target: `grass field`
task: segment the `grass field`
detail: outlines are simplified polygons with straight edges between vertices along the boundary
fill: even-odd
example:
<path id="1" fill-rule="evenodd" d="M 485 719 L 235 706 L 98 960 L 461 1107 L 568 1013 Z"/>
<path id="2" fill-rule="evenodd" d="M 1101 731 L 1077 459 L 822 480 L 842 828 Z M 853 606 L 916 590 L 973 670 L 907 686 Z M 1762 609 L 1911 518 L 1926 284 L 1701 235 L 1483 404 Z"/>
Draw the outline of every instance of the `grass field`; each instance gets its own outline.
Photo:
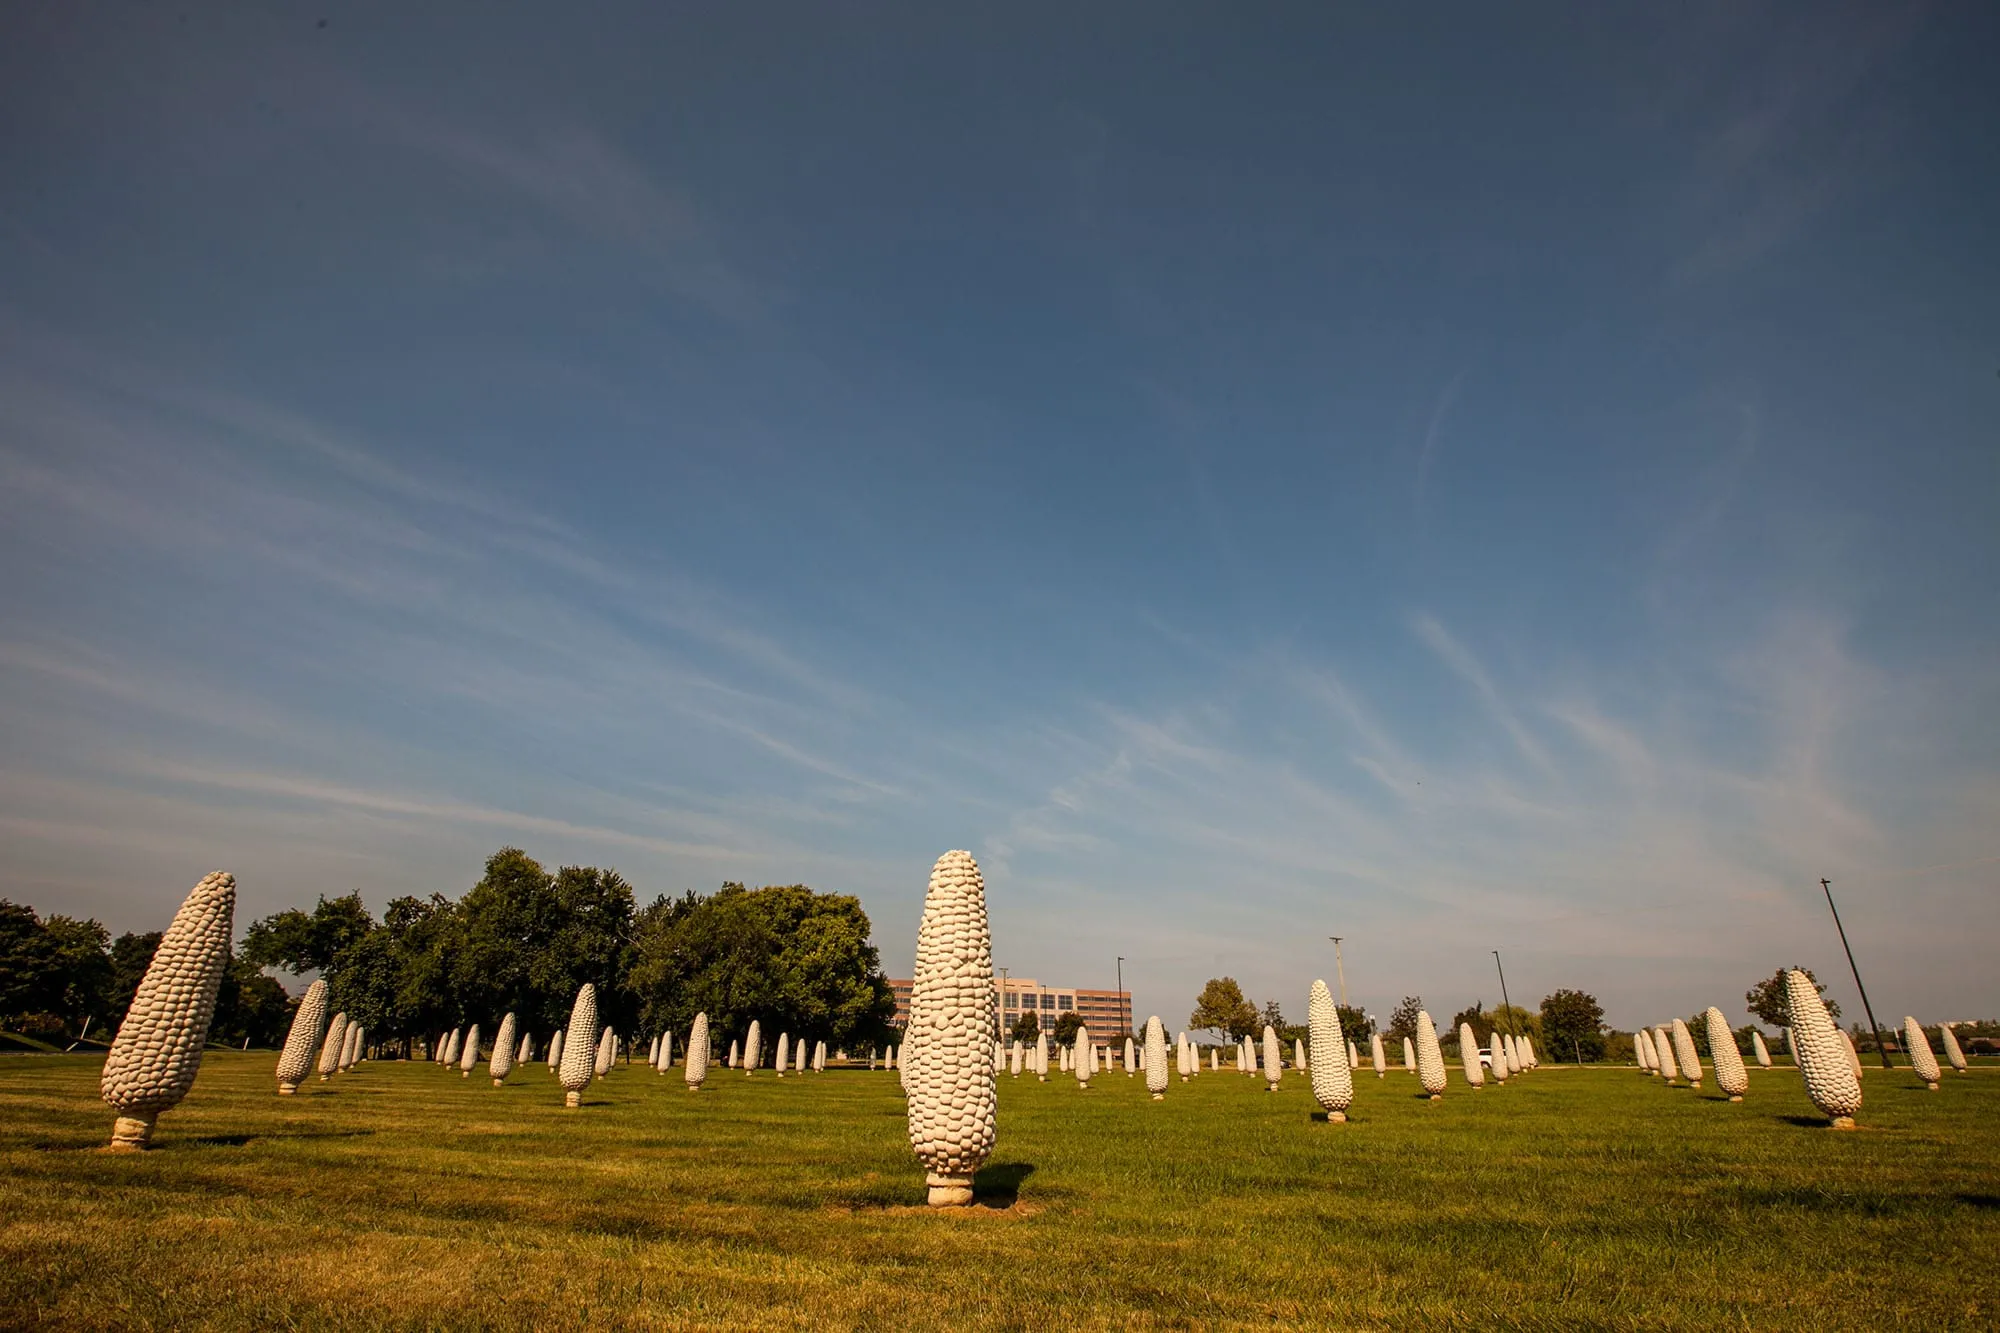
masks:
<path id="1" fill-rule="evenodd" d="M 1207 1074 L 1152 1104 L 1136 1078 L 1002 1080 L 998 1149 L 979 1181 L 983 1207 L 926 1211 L 893 1074 L 850 1072 L 778 1079 L 717 1070 L 701 1095 L 637 1065 L 617 1069 L 570 1112 L 544 1066 L 517 1073 L 503 1090 L 425 1064 L 373 1063 L 286 1100 L 274 1096 L 269 1053 L 210 1053 L 193 1096 L 162 1120 L 152 1153 L 102 1154 L 112 1115 L 96 1098 L 97 1058 L 20 1056 L 0 1062 L 0 1324 L 72 1328 L 567 1327 L 1729 1327 L 1837 1329 L 2000 1325 L 2000 1069 L 1980 1068 L 1928 1094 L 1908 1071 L 1868 1073 L 1859 1132 L 1819 1128 L 1791 1070 L 1757 1071 L 1740 1106 L 1621 1070 L 1542 1069 L 1505 1087 L 1423 1101 L 1410 1074 L 1361 1075 L 1351 1124 L 1316 1122 L 1304 1079 L 1289 1075 L 1276 1095 L 1242 1074 Z"/>

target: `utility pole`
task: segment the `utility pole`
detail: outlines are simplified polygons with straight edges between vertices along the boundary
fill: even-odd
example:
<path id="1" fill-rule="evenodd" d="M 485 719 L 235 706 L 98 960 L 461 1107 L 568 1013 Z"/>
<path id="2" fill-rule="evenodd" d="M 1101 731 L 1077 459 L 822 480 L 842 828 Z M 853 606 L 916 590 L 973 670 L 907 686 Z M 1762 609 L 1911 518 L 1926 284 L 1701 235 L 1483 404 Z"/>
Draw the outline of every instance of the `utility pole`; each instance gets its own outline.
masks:
<path id="1" fill-rule="evenodd" d="M 1854 958 L 1830 892 L 1830 881 L 1822 876 L 1820 881 L 1843 944 L 1857 988 L 1860 994 L 1876 1042 L 1878 1054 L 1885 1069 L 1894 1068 L 1891 1061 L 1863 985 L 1860 980 Z"/>
<path id="2" fill-rule="evenodd" d="M 1123 1013 L 1124 1030 L 1127 1035 L 1131 1032 L 1131 1026 L 1129 998 L 1126 996 L 1122 982 L 1122 967 L 1123 957 L 1118 955 L 1116 964 L 1117 970 L 1117 983 L 1120 1002 Z"/>
<path id="3" fill-rule="evenodd" d="M 1009 968 L 1001 967 L 1001 988 L 1000 1001 L 996 1009 L 996 1034 L 997 1038 L 1004 1041 L 1006 1037 L 1005 1000 L 1008 993 L 1007 983 Z"/>
<path id="4" fill-rule="evenodd" d="M 1500 954 L 1498 950 L 1492 950 L 1503 991 L 1503 1010 L 1508 1014 L 1508 1025 L 1510 1032 L 1514 1024 L 1511 1012 L 1511 1002 L 1508 997 L 1504 974 L 1504 969 L 1501 965 Z"/>
<path id="5" fill-rule="evenodd" d="M 1344 967 L 1340 948 L 1343 937 L 1329 937 L 1335 946 L 1337 973 L 1340 997 L 1340 1007 L 1346 1009 L 1348 1002 L 1344 979 Z"/>

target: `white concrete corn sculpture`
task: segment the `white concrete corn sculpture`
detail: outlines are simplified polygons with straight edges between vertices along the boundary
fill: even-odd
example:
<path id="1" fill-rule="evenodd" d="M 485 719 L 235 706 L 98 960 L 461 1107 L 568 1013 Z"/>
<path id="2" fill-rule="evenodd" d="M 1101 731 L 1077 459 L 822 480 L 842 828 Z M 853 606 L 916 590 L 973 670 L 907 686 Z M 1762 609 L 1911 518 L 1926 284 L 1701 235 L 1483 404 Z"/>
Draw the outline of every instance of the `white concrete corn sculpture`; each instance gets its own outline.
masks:
<path id="1" fill-rule="evenodd" d="M 1009 1065 L 1010 1077 L 1018 1078 L 1022 1071 L 1024 1059 L 1024 1047 L 1021 1041 L 1015 1040 L 1010 1048 Z"/>
<path id="2" fill-rule="evenodd" d="M 1385 1077 L 1387 1068 L 1385 1046 L 1380 1032 L 1371 1035 L 1371 1064 L 1379 1079 Z"/>
<path id="3" fill-rule="evenodd" d="M 564 1052 L 564 1045 L 565 1033 L 563 1029 L 557 1029 L 552 1036 L 547 1053 L 547 1065 L 552 1073 L 559 1073 Z"/>
<path id="4" fill-rule="evenodd" d="M 1904 1020 L 1904 1044 L 1911 1059 L 1913 1071 L 1925 1082 L 1929 1090 L 1938 1091 L 1941 1071 L 1922 1028 L 1913 1016 L 1906 1016 Z"/>
<path id="5" fill-rule="evenodd" d="M 1168 1082 L 1166 1064 L 1166 1037 L 1163 1025 L 1157 1015 L 1149 1016 L 1145 1030 L 1145 1059 L 1146 1085 L 1152 1100 L 1163 1100 Z"/>
<path id="6" fill-rule="evenodd" d="M 1346 1047 L 1350 1072 L 1358 1071 L 1360 1067 L 1360 1060 L 1357 1048 L 1354 1042 L 1348 1041 Z"/>
<path id="7" fill-rule="evenodd" d="M 613 1029 L 608 1026 L 600 1032 L 593 1056 L 593 1077 L 603 1077 L 609 1073 L 615 1058 L 617 1036 Z"/>
<path id="8" fill-rule="evenodd" d="M 759 1066 L 762 1052 L 760 1024 L 758 1020 L 753 1019 L 751 1023 L 745 1040 L 742 1059 L 746 1077 L 751 1076 Z"/>
<path id="9" fill-rule="evenodd" d="M 1315 1099 L 1327 1113 L 1328 1123 L 1343 1123 L 1353 1095 L 1352 1071 L 1342 1059 L 1344 1040 L 1338 1011 L 1330 991 L 1323 980 L 1316 979 L 1309 991 L 1308 1017 L 1310 1085 Z"/>
<path id="10" fill-rule="evenodd" d="M 813 1056 L 813 1068 L 815 1072 L 824 1072 L 827 1058 L 827 1052 L 826 1043 L 822 1040 L 816 1043 Z"/>
<path id="11" fill-rule="evenodd" d="M 1128 1077 L 1133 1077 L 1135 1073 L 1135 1043 L 1132 1036 L 1128 1034 L 1124 1040 L 1123 1051 L 1123 1065 Z"/>
<path id="12" fill-rule="evenodd" d="M 1520 1039 L 1527 1068 L 1531 1070 L 1537 1067 L 1539 1062 L 1534 1050 L 1530 1036 L 1524 1033 Z"/>
<path id="13" fill-rule="evenodd" d="M 788 1033 L 781 1033 L 777 1041 L 775 1063 L 777 1077 L 783 1078 L 789 1063 L 789 1038 Z"/>
<path id="14" fill-rule="evenodd" d="M 1672 1022 L 1672 1038 L 1676 1060 L 1692 1088 L 1699 1091 L 1702 1079 L 1702 1070 L 1690 1031 L 1683 1019 L 1675 1018 Z"/>
<path id="15" fill-rule="evenodd" d="M 1410 1037 L 1404 1037 L 1403 1042 L 1403 1063 L 1405 1068 L 1411 1072 L 1416 1072 L 1416 1062 L 1413 1043 Z"/>
<path id="16" fill-rule="evenodd" d="M 1634 1033 L 1635 1060 L 1642 1070 L 1650 1075 L 1657 1073 L 1657 1061 L 1651 1046 L 1649 1035 L 1643 1027 Z"/>
<path id="17" fill-rule="evenodd" d="M 1282 1063 L 1280 1043 L 1274 1028 L 1267 1023 L 1264 1028 L 1262 1041 L 1263 1049 L 1263 1070 L 1267 1085 L 1267 1091 L 1275 1092 L 1282 1077 Z"/>
<path id="18" fill-rule="evenodd" d="M 579 989 L 566 1030 L 567 1043 L 562 1045 L 560 1067 L 560 1081 L 565 1090 L 565 1104 L 569 1109 L 580 1106 L 580 1093 L 588 1087 L 595 1074 L 598 1049 L 590 1040 L 590 1034 L 597 1032 L 597 1005 L 594 984 L 585 982 Z"/>
<path id="19" fill-rule="evenodd" d="M 1038 1081 L 1047 1082 L 1048 1066 L 1049 1040 L 1047 1032 L 1043 1032 L 1038 1035 L 1036 1051 L 1036 1070 Z"/>
<path id="20" fill-rule="evenodd" d="M 1654 1053 L 1659 1063 L 1661 1075 L 1671 1084 L 1680 1076 L 1672 1041 L 1666 1029 L 1656 1027 L 1652 1032 Z"/>
<path id="21" fill-rule="evenodd" d="M 358 1046 L 361 1033 L 360 1025 L 350 1021 L 343 1036 L 337 1070 L 344 1073 L 352 1069 L 358 1057 Z"/>
<path id="22" fill-rule="evenodd" d="M 514 1066 L 517 1049 L 516 1037 L 517 1025 L 516 1015 L 511 1012 L 504 1016 L 494 1041 L 489 1067 L 489 1075 L 495 1087 L 501 1086 Z"/>
<path id="23" fill-rule="evenodd" d="M 1836 1129 L 1853 1129 L 1853 1116 L 1863 1103 L 1860 1082 L 1839 1030 L 1835 1027 L 1812 981 L 1796 968 L 1786 972 L 1787 1003 L 1793 1056 L 1801 1071 L 1809 1097 Z"/>
<path id="24" fill-rule="evenodd" d="M 1726 1018 L 1718 1007 L 1710 1006 L 1705 1012 L 1708 1045 L 1718 1087 L 1734 1102 L 1740 1102 L 1748 1087 L 1747 1071 Z"/>
<path id="25" fill-rule="evenodd" d="M 1957 1040 L 1950 1024 L 1941 1025 L 1940 1033 L 1947 1060 L 1956 1071 L 1962 1074 L 1967 1072 L 1966 1058 Z"/>
<path id="26" fill-rule="evenodd" d="M 707 1016 L 704 1010 L 695 1017 L 684 1049 L 684 1080 L 689 1090 L 698 1092 L 706 1078 L 710 1058 L 709 1043 L 709 1028 Z"/>
<path id="27" fill-rule="evenodd" d="M 970 853 L 955 849 L 940 857 L 932 871 L 920 924 L 910 1008 L 910 1027 L 919 1034 L 907 1108 L 910 1142 L 927 1171 L 928 1203 L 935 1207 L 970 1205 L 974 1174 L 993 1149 L 998 1095 L 986 1034 L 993 1030 L 995 1002 L 989 926 L 981 872 Z"/>
<path id="28" fill-rule="evenodd" d="M 480 1026 L 474 1023 L 468 1030 L 460 1059 L 459 1066 L 462 1077 L 469 1077 L 469 1072 L 477 1064 L 480 1041 Z"/>
<path id="29" fill-rule="evenodd" d="M 454 1028 L 447 1039 L 444 1050 L 443 1064 L 448 1069 L 456 1066 L 460 1058 L 462 1043 L 462 1030 Z"/>
<path id="30" fill-rule="evenodd" d="M 516 1052 L 515 1061 L 516 1065 L 524 1065 L 532 1062 L 534 1050 L 531 1034 L 523 1033 Z"/>
<path id="31" fill-rule="evenodd" d="M 326 1081 L 339 1070 L 339 1053 L 346 1036 L 347 1018 L 344 1011 L 335 1015 L 329 1023 L 318 1061 L 318 1065 L 321 1081 Z"/>
<path id="32" fill-rule="evenodd" d="M 1839 1037 L 1845 1049 L 1857 1080 L 1863 1076 L 1864 1067 L 1851 1037 L 1845 1030 L 1839 1030 Z"/>
<path id="33" fill-rule="evenodd" d="M 1446 1087 L 1445 1069 L 1434 1023 L 1426 1011 L 1419 1010 L 1416 1040 L 1417 1071 L 1422 1086 L 1432 1100 L 1440 1099 Z"/>
<path id="34" fill-rule="evenodd" d="M 1459 1031 L 1459 1044 L 1463 1074 L 1468 1085 L 1475 1090 L 1483 1085 L 1484 1077 L 1476 1037 L 1469 1023 L 1462 1022 Z M 1504 1074 L 1496 1062 L 1494 1073 L 1496 1081 L 1504 1081 Z"/>
<path id="35" fill-rule="evenodd" d="M 1294 1038 L 1293 1068 L 1300 1073 L 1309 1076 L 1309 1064 L 1303 1039 Z"/>
<path id="36" fill-rule="evenodd" d="M 1767 1046 L 1760 1032 L 1753 1027 L 1751 1037 L 1754 1056 L 1761 1068 L 1772 1068 L 1772 1060 Z"/>
<path id="37" fill-rule="evenodd" d="M 673 1044 L 671 1033 L 663 1033 L 655 1045 L 653 1065 L 658 1073 L 665 1075 L 673 1068 Z"/>
<path id="38" fill-rule="evenodd" d="M 276 1071 L 279 1095 L 293 1095 L 298 1085 L 311 1072 L 314 1052 L 324 1034 L 323 1030 L 327 1020 L 328 995 L 326 982 L 322 979 L 314 981 L 303 996 L 295 1013 Z"/>
<path id="39" fill-rule="evenodd" d="M 1087 1027 L 1079 1024 L 1076 1040 L 1071 1049 L 1070 1066 L 1079 1083 L 1080 1087 L 1087 1088 L 1091 1072 L 1090 1046 Z"/>
<path id="40" fill-rule="evenodd" d="M 207 875 L 192 889 L 165 931 L 108 1053 L 100 1079 L 101 1098 L 116 1111 L 110 1147 L 119 1150 L 141 1150 L 148 1144 L 157 1116 L 181 1102 L 195 1081 L 229 955 L 235 897 L 235 877 L 224 871 Z"/>

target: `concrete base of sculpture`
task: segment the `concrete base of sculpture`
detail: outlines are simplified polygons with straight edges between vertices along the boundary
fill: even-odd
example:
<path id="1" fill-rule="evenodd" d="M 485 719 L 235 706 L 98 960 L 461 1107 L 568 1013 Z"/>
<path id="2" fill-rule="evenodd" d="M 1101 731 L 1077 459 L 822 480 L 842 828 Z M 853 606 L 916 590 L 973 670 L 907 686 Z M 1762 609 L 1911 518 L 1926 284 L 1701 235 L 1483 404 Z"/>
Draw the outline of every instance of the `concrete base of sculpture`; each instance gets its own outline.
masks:
<path id="1" fill-rule="evenodd" d="M 131 1116 L 120 1115 L 115 1119 L 108 1151 L 127 1152 L 143 1151 L 149 1146 L 150 1138 L 157 1119 L 157 1111 Z"/>
<path id="2" fill-rule="evenodd" d="M 1164 1100 L 1164 1093 L 1154 1093 L 1150 1095 L 1152 1100 Z"/>
<path id="3" fill-rule="evenodd" d="M 295 1095 L 298 1085 L 294 1082 L 280 1082 L 278 1085 L 278 1095 L 285 1096 Z"/>
<path id="4" fill-rule="evenodd" d="M 503 1086 L 504 1080 L 496 1077 L 492 1079 L 492 1086 L 497 1087 Z"/>
<path id="5" fill-rule="evenodd" d="M 464 1078 L 469 1079 L 469 1070 L 461 1070 L 461 1077 Z"/>
<path id="6" fill-rule="evenodd" d="M 1431 1094 L 1429 1100 L 1434 1102 L 1437 1101 L 1442 1100 L 1442 1094 Z"/>
<path id="7" fill-rule="evenodd" d="M 1936 1082 L 1931 1082 L 1926 1085 L 1928 1090 L 1934 1092 L 1939 1090 L 1939 1084 Z"/>
<path id="8" fill-rule="evenodd" d="M 1688 1086 L 1694 1091 L 1699 1092 L 1701 1088 L 1701 1080 L 1692 1080 Z"/>
<path id="9" fill-rule="evenodd" d="M 574 1091 L 567 1091 L 565 1098 L 565 1107 L 574 1109 L 580 1106 L 580 1092 Z"/>
<path id="10" fill-rule="evenodd" d="M 932 1207 L 953 1207 L 970 1205 L 973 1201 L 972 1178 L 968 1176 L 955 1176 L 927 1173 L 928 1205 Z"/>
<path id="11" fill-rule="evenodd" d="M 320 1081 L 329 1081 L 330 1077 L 330 1073 L 320 1073 Z"/>
<path id="12" fill-rule="evenodd" d="M 1728 1099 L 1732 1103 L 1740 1103 L 1743 1099 L 1741 1095 L 1733 1095 Z"/>
<path id="13" fill-rule="evenodd" d="M 1327 1117 L 1328 1123 L 1339 1124 L 1348 1121 L 1345 1111 L 1335 1111 L 1327 1112 Z"/>
<path id="14" fill-rule="evenodd" d="M 1834 1116 L 1830 1123 L 1832 1128 L 1838 1130 L 1854 1130 L 1856 1127 L 1854 1119 L 1850 1116 Z"/>

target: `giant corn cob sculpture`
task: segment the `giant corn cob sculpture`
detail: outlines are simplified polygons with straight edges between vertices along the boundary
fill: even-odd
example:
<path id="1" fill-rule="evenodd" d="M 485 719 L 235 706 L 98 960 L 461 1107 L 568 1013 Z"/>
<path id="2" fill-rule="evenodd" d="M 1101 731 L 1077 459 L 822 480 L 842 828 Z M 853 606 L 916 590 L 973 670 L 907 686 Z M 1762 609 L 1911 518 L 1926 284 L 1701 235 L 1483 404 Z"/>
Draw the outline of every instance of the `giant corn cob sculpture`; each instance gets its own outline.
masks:
<path id="1" fill-rule="evenodd" d="M 346 1072 L 352 1068 L 357 1061 L 361 1031 L 360 1025 L 350 1021 L 343 1037 L 338 1066 L 339 1072 Z"/>
<path id="2" fill-rule="evenodd" d="M 460 1058 L 462 1043 L 462 1033 L 460 1029 L 454 1028 L 447 1039 L 444 1050 L 443 1064 L 448 1069 L 456 1066 Z"/>
<path id="3" fill-rule="evenodd" d="M 599 1037 L 593 1059 L 593 1073 L 595 1077 L 603 1077 L 609 1073 L 615 1060 L 617 1037 L 614 1030 L 608 1026 L 603 1029 Z"/>
<path id="4" fill-rule="evenodd" d="M 562 1046 L 560 1066 L 560 1081 L 565 1090 L 565 1104 L 569 1109 L 580 1106 L 580 1094 L 590 1083 L 595 1074 L 598 1048 L 592 1044 L 590 1034 L 597 1032 L 597 1007 L 595 989 L 593 983 L 585 983 L 579 989 L 565 1033 L 567 1040 Z"/>
<path id="5" fill-rule="evenodd" d="M 907 1108 L 910 1143 L 927 1170 L 928 1201 L 933 1207 L 971 1204 L 973 1176 L 994 1144 L 997 1094 L 987 1035 L 993 1030 L 995 1000 L 988 920 L 981 873 L 970 853 L 956 849 L 941 856 L 933 868 L 920 924 L 910 1008 L 910 1029 L 920 1034 Z"/>
<path id="6" fill-rule="evenodd" d="M 565 1033 L 563 1029 L 557 1029 L 552 1036 L 547 1053 L 547 1065 L 552 1073 L 559 1073 L 564 1051 L 564 1041 Z"/>
<path id="7" fill-rule="evenodd" d="M 761 1061 L 761 1032 L 759 1020 L 753 1019 L 745 1039 L 742 1057 L 742 1063 L 747 1077 L 753 1075 Z"/>
<path id="8" fill-rule="evenodd" d="M 1295 1037 L 1293 1056 L 1293 1067 L 1295 1071 L 1309 1077 L 1309 1064 L 1304 1041 Z"/>
<path id="9" fill-rule="evenodd" d="M 1446 1075 L 1435 1025 L 1425 1010 L 1419 1010 L 1416 1040 L 1417 1069 L 1421 1084 L 1432 1100 L 1440 1099 L 1446 1087 Z"/>
<path id="10" fill-rule="evenodd" d="M 1857 1080 L 1863 1076 L 1864 1067 L 1851 1037 L 1845 1030 L 1840 1030 L 1839 1035 L 1847 1054 Z"/>
<path id="11" fill-rule="evenodd" d="M 1071 1049 L 1070 1066 L 1079 1083 L 1080 1087 L 1087 1088 L 1091 1072 L 1091 1050 L 1087 1027 L 1080 1024 L 1077 1030 L 1077 1038 Z"/>
<path id="12" fill-rule="evenodd" d="M 1357 1071 L 1360 1067 L 1360 1061 L 1358 1051 L 1353 1040 L 1346 1043 L 1347 1056 L 1349 1064 L 1350 1072 Z"/>
<path id="13" fill-rule="evenodd" d="M 513 1067 L 518 1053 L 515 1037 L 517 1028 L 516 1014 L 509 1012 L 504 1016 L 494 1041 L 489 1067 L 489 1075 L 495 1087 L 501 1086 Z"/>
<path id="14" fill-rule="evenodd" d="M 100 1079 L 101 1096 L 116 1112 L 110 1147 L 117 1150 L 141 1150 L 147 1146 L 158 1115 L 180 1103 L 195 1081 L 229 955 L 235 897 L 235 877 L 224 871 L 205 876 L 189 893 L 165 931 L 107 1055 Z"/>
<path id="15" fill-rule="evenodd" d="M 1772 1068 L 1772 1060 L 1767 1046 L 1760 1032 L 1753 1027 L 1751 1035 L 1754 1056 L 1761 1068 Z"/>
<path id="16" fill-rule="evenodd" d="M 1701 1084 L 1702 1070 L 1690 1031 L 1683 1019 L 1675 1018 L 1672 1022 L 1672 1039 L 1676 1060 L 1692 1088 L 1698 1091 Z"/>
<path id="17" fill-rule="evenodd" d="M 1861 1084 L 1839 1030 L 1835 1027 L 1812 981 L 1796 968 L 1786 972 L 1787 1001 L 1793 1056 L 1802 1074 L 1809 1097 L 1835 1128 L 1853 1129 L 1853 1116 L 1862 1104 Z"/>
<path id="18" fill-rule="evenodd" d="M 1727 1019 L 1717 1007 L 1711 1006 L 1705 1012 L 1708 1045 L 1717 1083 L 1732 1102 L 1740 1102 L 1748 1087 L 1747 1073 Z"/>
<path id="19" fill-rule="evenodd" d="M 1022 1042 L 1018 1039 L 1012 1042 L 1009 1057 L 1009 1076 L 1017 1079 L 1022 1071 L 1024 1059 L 1024 1047 Z"/>
<path id="20" fill-rule="evenodd" d="M 827 1058 L 827 1048 L 824 1039 L 816 1042 L 813 1055 L 813 1068 L 815 1072 L 824 1072 Z"/>
<path id="21" fill-rule="evenodd" d="M 777 1077 L 783 1078 L 789 1063 L 789 1038 L 788 1033 L 781 1033 L 777 1041 L 775 1063 Z"/>
<path id="22" fill-rule="evenodd" d="M 1657 1073 L 1657 1060 L 1652 1050 L 1649 1035 L 1643 1027 L 1634 1032 L 1635 1059 L 1641 1070 L 1651 1075 Z"/>
<path id="23" fill-rule="evenodd" d="M 1940 1034 L 1947 1060 L 1956 1071 L 1962 1074 L 1967 1072 L 1966 1058 L 1957 1040 L 1950 1024 L 1943 1024 L 1940 1029 Z"/>
<path id="24" fill-rule="evenodd" d="M 1382 1035 L 1378 1032 L 1371 1036 L 1371 1064 L 1379 1079 L 1385 1077 L 1387 1065 L 1385 1048 Z"/>
<path id="25" fill-rule="evenodd" d="M 1035 1068 L 1039 1081 L 1047 1082 L 1049 1042 L 1047 1033 L 1043 1032 L 1038 1035 L 1035 1062 Z"/>
<path id="26" fill-rule="evenodd" d="M 1410 1037 L 1404 1037 L 1403 1042 L 1403 1064 L 1406 1069 L 1414 1073 L 1416 1069 L 1416 1062 L 1413 1043 Z"/>
<path id="27" fill-rule="evenodd" d="M 1338 1011 L 1324 980 L 1316 979 L 1309 992 L 1308 1017 L 1310 1085 L 1315 1099 L 1327 1113 L 1329 1123 L 1343 1123 L 1353 1095 L 1352 1072 L 1342 1057 L 1344 1042 Z"/>
<path id="28" fill-rule="evenodd" d="M 1929 1090 L 1938 1091 L 1941 1071 L 1924 1032 L 1913 1015 L 1904 1018 L 1904 1044 L 1911 1059 L 1913 1071 L 1925 1082 Z"/>
<path id="29" fill-rule="evenodd" d="M 1653 1047 L 1656 1058 L 1659 1062 L 1660 1072 L 1670 1085 L 1680 1076 L 1673 1043 L 1667 1029 L 1656 1027 L 1653 1031 Z"/>
<path id="30" fill-rule="evenodd" d="M 1459 1031 L 1459 1046 L 1463 1073 L 1466 1083 L 1475 1090 L 1482 1086 L 1484 1078 L 1476 1035 L 1468 1022 L 1462 1022 Z M 1504 1081 L 1504 1076 L 1496 1057 L 1494 1073 L 1496 1081 Z"/>
<path id="31" fill-rule="evenodd" d="M 480 1026 L 474 1023 L 468 1030 L 459 1064 L 462 1077 L 469 1077 L 469 1072 L 477 1064 L 480 1041 Z"/>
<path id="32" fill-rule="evenodd" d="M 1280 1043 L 1274 1028 L 1268 1024 L 1264 1028 L 1262 1041 L 1264 1073 L 1267 1083 L 1267 1091 L 1275 1092 L 1282 1077 L 1282 1061 Z"/>
<path id="33" fill-rule="evenodd" d="M 698 1092 L 705 1080 L 710 1059 L 709 1042 L 709 1028 L 707 1016 L 704 1010 L 694 1020 L 686 1043 L 684 1055 L 684 1080 L 689 1090 Z"/>
<path id="34" fill-rule="evenodd" d="M 323 1027 L 327 1020 L 328 995 L 326 981 L 320 979 L 314 981 L 300 1000 L 276 1069 L 279 1095 L 293 1095 L 298 1085 L 311 1072 L 313 1052 L 323 1036 Z"/>
<path id="35" fill-rule="evenodd" d="M 1133 1037 L 1128 1034 L 1124 1040 L 1123 1049 L 1123 1065 L 1128 1078 L 1134 1076 L 1135 1070 L 1135 1043 Z"/>
<path id="36" fill-rule="evenodd" d="M 318 1066 L 321 1080 L 326 1081 L 339 1070 L 339 1053 L 346 1036 L 347 1018 L 344 1011 L 335 1015 L 329 1024 L 319 1057 Z"/>
<path id="37" fill-rule="evenodd" d="M 1165 1051 L 1166 1040 L 1163 1026 L 1157 1015 L 1149 1016 L 1145 1031 L 1145 1050 L 1146 1084 L 1152 1100 L 1162 1100 L 1167 1086 Z"/>

